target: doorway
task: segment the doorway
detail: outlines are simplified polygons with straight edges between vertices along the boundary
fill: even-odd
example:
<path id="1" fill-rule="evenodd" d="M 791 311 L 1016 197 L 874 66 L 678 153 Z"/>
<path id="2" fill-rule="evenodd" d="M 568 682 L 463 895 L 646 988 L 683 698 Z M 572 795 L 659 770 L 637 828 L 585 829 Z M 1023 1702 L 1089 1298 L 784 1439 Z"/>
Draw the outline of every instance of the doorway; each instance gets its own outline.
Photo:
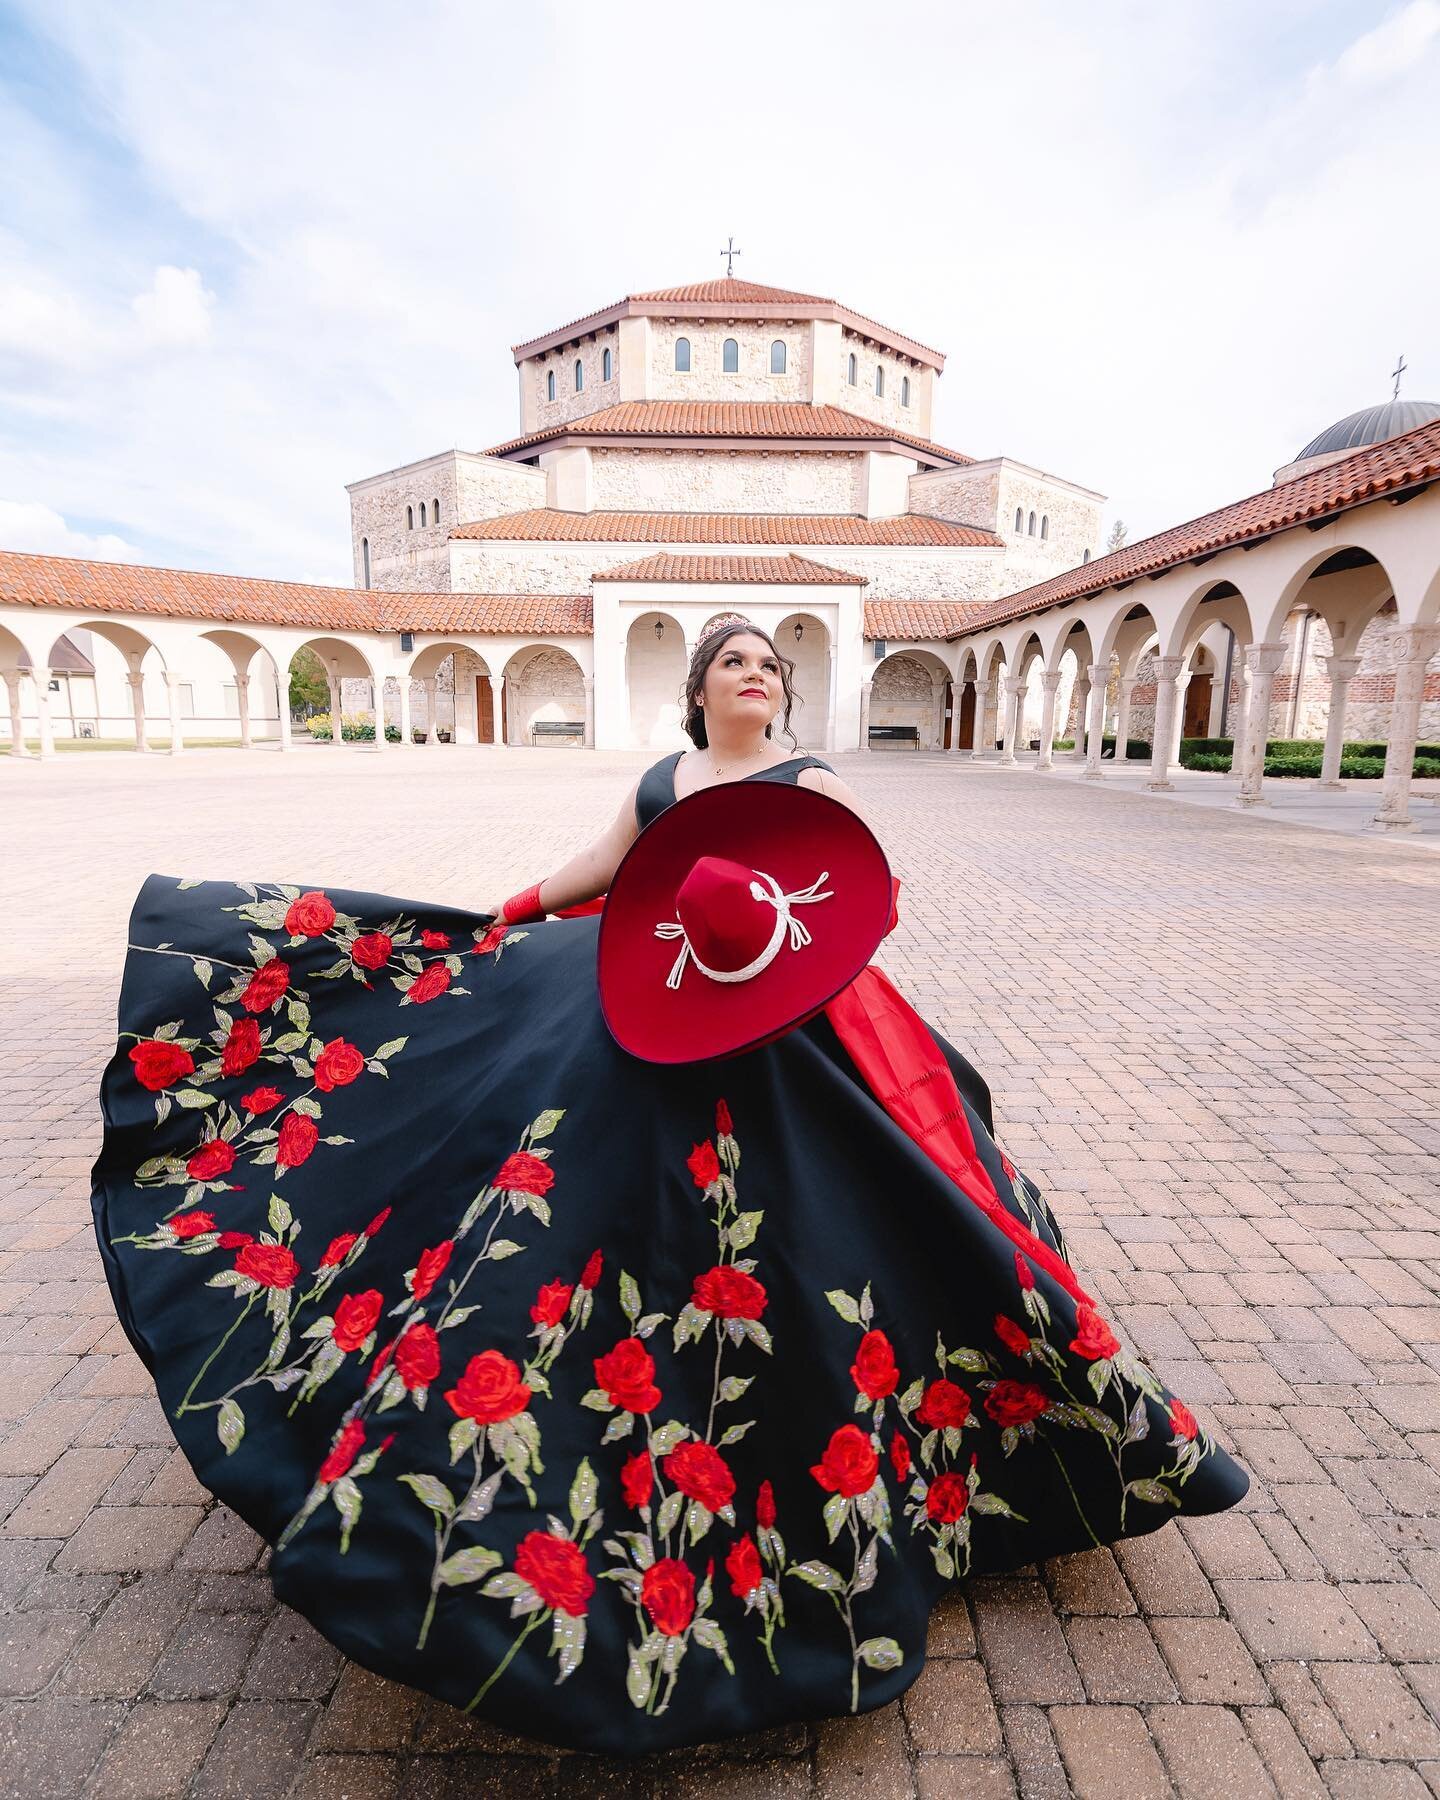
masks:
<path id="1" fill-rule="evenodd" d="M 1207 736 L 1211 709 L 1212 677 L 1209 672 L 1193 673 L 1186 689 L 1181 734 L 1183 738 L 1203 738 Z"/>
<path id="2" fill-rule="evenodd" d="M 476 675 L 476 697 L 477 741 L 482 744 L 495 743 L 492 688 L 488 675 Z M 502 714 L 504 704 L 502 691 Z"/>

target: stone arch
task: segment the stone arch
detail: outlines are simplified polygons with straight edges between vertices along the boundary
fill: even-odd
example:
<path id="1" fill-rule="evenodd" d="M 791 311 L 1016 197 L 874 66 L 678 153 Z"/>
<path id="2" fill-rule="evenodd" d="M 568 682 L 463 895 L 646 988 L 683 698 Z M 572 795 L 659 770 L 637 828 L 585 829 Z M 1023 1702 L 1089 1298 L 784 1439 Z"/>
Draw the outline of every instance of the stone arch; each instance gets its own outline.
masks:
<path id="1" fill-rule="evenodd" d="M 949 676 L 948 665 L 932 651 L 913 647 L 889 653 L 874 669 L 868 715 L 868 727 L 892 726 L 916 728 L 920 750 L 939 750 L 943 741 L 942 713 Z"/>
<path id="2" fill-rule="evenodd" d="M 770 634 L 780 654 L 794 663 L 792 682 L 796 695 L 791 717 L 791 730 L 802 748 L 814 752 L 829 747 L 829 703 L 833 650 L 828 629 L 823 621 L 809 612 L 797 611 L 782 618 Z M 776 722 L 775 734 L 782 743 L 786 738 Z M 795 637 L 795 626 L 801 627 L 802 637 Z"/>
<path id="3" fill-rule="evenodd" d="M 671 750 L 689 742 L 682 729 L 684 689 L 690 658 L 683 627 L 672 613 L 654 608 L 634 618 L 627 629 L 625 645 L 625 681 L 629 710 L 631 743 L 640 746 Z"/>
<path id="4" fill-rule="evenodd" d="M 228 718 L 231 699 L 243 747 L 252 746 L 255 722 L 260 719 L 265 737 L 284 737 L 289 711 L 288 659 L 260 635 L 228 627 L 204 629 L 196 633 L 197 641 L 208 643 L 222 651 L 231 663 L 235 678 L 233 697 L 227 693 L 223 702 Z M 258 683 L 254 664 L 257 656 L 263 658 Z"/>
<path id="5" fill-rule="evenodd" d="M 333 731 L 331 742 L 338 747 L 343 743 L 343 720 L 369 713 L 375 715 L 377 748 L 381 745 L 380 717 L 383 713 L 383 684 L 368 649 L 357 639 L 338 634 L 314 633 L 290 642 L 280 678 L 288 686 L 293 660 L 300 650 L 309 648 L 317 655 L 326 671 L 330 686 L 329 712 L 332 718 L 338 710 L 341 717 L 341 729 Z"/>
<path id="6" fill-rule="evenodd" d="M 440 637 L 421 645 L 412 655 L 407 670 L 397 679 L 407 685 L 399 709 L 403 720 L 408 719 L 412 737 L 432 746 L 442 743 L 495 744 L 503 741 L 500 723 L 496 718 L 498 681 L 494 680 L 493 655 L 487 655 L 484 647 L 460 638 Z M 506 710 L 503 692 L 498 702 L 502 716 Z"/>
<path id="7" fill-rule="evenodd" d="M 509 658 L 504 671 L 506 741 L 511 744 L 533 744 L 564 741 L 534 730 L 538 724 L 567 724 L 575 727 L 575 738 L 585 741 L 587 713 L 584 670 L 570 650 L 547 642 L 518 648 Z"/>

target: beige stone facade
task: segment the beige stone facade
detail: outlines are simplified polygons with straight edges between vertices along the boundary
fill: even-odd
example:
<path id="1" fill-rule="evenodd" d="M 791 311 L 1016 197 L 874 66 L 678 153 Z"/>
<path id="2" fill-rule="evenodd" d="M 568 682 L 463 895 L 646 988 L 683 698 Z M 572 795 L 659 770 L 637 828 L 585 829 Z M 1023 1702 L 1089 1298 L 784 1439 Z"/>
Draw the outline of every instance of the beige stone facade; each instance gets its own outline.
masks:
<path id="1" fill-rule="evenodd" d="M 594 509 L 765 513 L 861 513 L 863 457 L 858 453 L 638 448 L 589 451 L 594 469 Z"/>

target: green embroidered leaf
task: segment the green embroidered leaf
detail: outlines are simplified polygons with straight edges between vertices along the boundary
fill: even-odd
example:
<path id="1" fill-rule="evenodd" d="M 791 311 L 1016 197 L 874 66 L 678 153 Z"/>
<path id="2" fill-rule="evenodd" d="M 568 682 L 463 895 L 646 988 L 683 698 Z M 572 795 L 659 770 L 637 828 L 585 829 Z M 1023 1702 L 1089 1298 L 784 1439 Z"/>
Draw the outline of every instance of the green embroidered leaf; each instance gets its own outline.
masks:
<path id="1" fill-rule="evenodd" d="M 295 1113 L 317 1120 L 322 1114 L 322 1110 L 318 1102 L 306 1095 L 300 1095 L 292 1103 L 292 1109 Z"/>
<path id="2" fill-rule="evenodd" d="M 947 1360 L 950 1364 L 971 1372 L 984 1372 L 988 1366 L 987 1358 L 977 1350 L 967 1347 L 961 1347 L 949 1353 Z"/>
<path id="3" fill-rule="evenodd" d="M 268 1223 L 271 1230 L 280 1235 L 287 1231 L 293 1221 L 293 1215 L 289 1206 L 279 1195 L 272 1192 L 269 1200 L 268 1213 Z"/>
<path id="4" fill-rule="evenodd" d="M 714 1516 L 700 1501 L 691 1499 L 686 1510 L 686 1528 L 691 1546 L 697 1543 L 709 1532 Z"/>
<path id="5" fill-rule="evenodd" d="M 620 1411 L 611 1419 L 601 1440 L 603 1444 L 617 1441 L 631 1434 L 634 1423 L 634 1415 L 627 1411 Z"/>
<path id="6" fill-rule="evenodd" d="M 594 1473 L 587 1459 L 582 1459 L 571 1485 L 569 1496 L 569 1507 L 572 1518 L 577 1525 L 583 1522 L 594 1512 L 597 1498 L 598 1486 Z"/>
<path id="7" fill-rule="evenodd" d="M 719 1446 L 727 1446 L 739 1441 L 743 1438 L 754 1425 L 754 1419 L 728 1427 L 719 1439 Z"/>
<path id="8" fill-rule="evenodd" d="M 362 1497 L 359 1487 L 350 1475 L 345 1475 L 335 1482 L 331 1490 L 331 1497 L 340 1515 L 342 1524 L 340 1546 L 342 1554 L 348 1551 L 351 1534 L 362 1510 Z"/>
<path id="9" fill-rule="evenodd" d="M 651 1445 L 652 1454 L 658 1459 L 666 1455 L 685 1438 L 691 1435 L 689 1427 L 679 1420 L 667 1420 L 655 1433 Z"/>
<path id="10" fill-rule="evenodd" d="M 1087 1375 L 1088 1382 L 1097 1399 L 1103 1398 L 1112 1373 L 1112 1365 L 1108 1359 L 1102 1359 L 1091 1363 Z"/>
<path id="11" fill-rule="evenodd" d="M 1140 1441 L 1149 1435 L 1149 1418 L 1144 1394 L 1136 1398 L 1128 1417 L 1123 1441 L 1127 1443 Z"/>
<path id="12" fill-rule="evenodd" d="M 503 1479 L 503 1471 L 496 1471 L 465 1497 L 457 1514 L 457 1520 L 463 1522 L 477 1522 L 488 1516 Z"/>
<path id="13" fill-rule="evenodd" d="M 723 1402 L 734 1401 L 741 1397 L 753 1382 L 754 1377 L 727 1376 L 722 1380 L 719 1392 L 719 1399 Z"/>
<path id="14" fill-rule="evenodd" d="M 837 1571 L 826 1564 L 816 1561 L 807 1561 L 791 1566 L 785 1573 L 798 1577 L 812 1587 L 829 1592 L 837 1592 L 844 1589 L 846 1583 Z"/>
<path id="15" fill-rule="evenodd" d="M 1100 1408 L 1081 1404 L 1076 1410 L 1091 1428 L 1112 1439 L 1119 1437 L 1120 1429 L 1115 1420 Z"/>
<path id="16" fill-rule="evenodd" d="M 641 1317 L 635 1325 L 634 1329 L 635 1335 L 643 1339 L 651 1335 L 657 1327 L 665 1321 L 667 1315 L 661 1312 L 652 1312 Z"/>
<path id="17" fill-rule="evenodd" d="M 202 985 L 208 989 L 214 973 L 212 964 L 205 959 L 197 958 L 192 965 L 195 975 Z"/>
<path id="18" fill-rule="evenodd" d="M 1138 1479 L 1128 1482 L 1126 1491 L 1149 1503 L 1179 1507 L 1180 1498 L 1161 1482 L 1153 1479 Z"/>
<path id="19" fill-rule="evenodd" d="M 246 1423 L 243 1411 L 233 1399 L 224 1399 L 217 1410 L 217 1434 L 227 1454 L 232 1454 L 244 1436 Z"/>
<path id="20" fill-rule="evenodd" d="M 907 1415 L 911 1414 L 920 1403 L 923 1396 L 925 1385 L 923 1379 L 917 1378 L 906 1389 L 900 1398 L 899 1404 L 903 1413 Z"/>
<path id="21" fill-rule="evenodd" d="M 489 1260 L 503 1260 L 523 1251 L 524 1246 L 515 1241 L 503 1238 L 493 1241 L 487 1254 Z"/>
<path id="22" fill-rule="evenodd" d="M 534 1597 L 534 1591 L 525 1579 L 513 1571 L 502 1571 L 491 1576 L 485 1583 L 482 1592 L 486 1597 L 512 1599 Z"/>
<path id="23" fill-rule="evenodd" d="M 232 1268 L 220 1272 L 208 1279 L 205 1284 L 207 1287 L 220 1288 L 228 1287 L 241 1289 L 247 1292 L 253 1291 L 255 1285 L 251 1280 Z"/>
<path id="24" fill-rule="evenodd" d="M 581 1405 L 587 1409 L 609 1413 L 615 1410 L 614 1405 L 605 1390 L 598 1388 L 591 1388 L 581 1398 Z"/>
<path id="25" fill-rule="evenodd" d="M 879 1537 L 874 1535 L 870 1540 L 860 1558 L 852 1584 L 852 1592 L 856 1594 L 865 1592 L 874 1586 L 877 1577 Z"/>
<path id="26" fill-rule="evenodd" d="M 661 1504 L 657 1518 L 657 1530 L 661 1536 L 668 1535 L 678 1521 L 684 1506 L 684 1496 L 677 1491 L 667 1494 Z"/>
<path id="27" fill-rule="evenodd" d="M 564 1109 L 546 1109 L 539 1114 L 530 1126 L 529 1136 L 532 1143 L 550 1135 L 564 1115 Z"/>
<path id="28" fill-rule="evenodd" d="M 472 1447 L 478 1435 L 479 1427 L 475 1419 L 463 1418 L 457 1420 L 449 1429 L 448 1440 L 451 1464 L 455 1463 L 464 1452 Z"/>
<path id="29" fill-rule="evenodd" d="M 711 1321 L 712 1314 L 695 1307 L 692 1302 L 687 1302 L 675 1320 L 673 1331 L 673 1348 L 678 1352 L 688 1339 L 701 1337 Z"/>
<path id="30" fill-rule="evenodd" d="M 692 1635 L 695 1642 L 715 1653 L 729 1672 L 732 1669 L 725 1632 L 712 1617 L 701 1616 L 694 1621 Z"/>
<path id="31" fill-rule="evenodd" d="M 584 1616 L 573 1616 L 558 1610 L 553 1615 L 551 1651 L 558 1659 L 557 1685 L 573 1673 L 582 1660 L 586 1636 L 586 1621 Z"/>
<path id="32" fill-rule="evenodd" d="M 741 1213 L 728 1229 L 727 1236 L 732 1247 L 738 1250 L 746 1248 L 753 1243 L 764 1216 L 763 1210 Z"/>
<path id="33" fill-rule="evenodd" d="M 982 1514 L 997 1514 L 1016 1518 L 1020 1517 L 1007 1502 L 998 1495 L 990 1492 L 976 1492 L 971 1496 L 970 1511 Z"/>
<path id="34" fill-rule="evenodd" d="M 633 1278 L 626 1272 L 622 1270 L 619 1279 L 619 1295 L 621 1307 L 627 1319 L 633 1324 L 640 1314 L 641 1304 L 639 1289 Z"/>
<path id="35" fill-rule="evenodd" d="M 938 1573 L 945 1579 L 952 1579 L 956 1571 L 956 1566 L 954 1560 L 949 1551 L 939 1544 L 932 1544 L 932 1556 Z"/>
<path id="36" fill-rule="evenodd" d="M 825 1503 L 822 1516 L 827 1532 L 828 1540 L 833 1543 L 844 1526 L 848 1513 L 848 1500 L 844 1495 L 834 1494 Z"/>
<path id="37" fill-rule="evenodd" d="M 499 1565 L 502 1559 L 496 1551 L 480 1546 L 473 1546 L 461 1550 L 444 1559 L 437 1572 L 440 1582 L 448 1586 L 460 1586 L 480 1580 Z"/>
<path id="38" fill-rule="evenodd" d="M 645 1707 L 649 1696 L 651 1680 L 650 1671 L 632 1648 L 629 1655 L 626 1678 L 626 1693 L 632 1704 L 637 1708 Z"/>
<path id="39" fill-rule="evenodd" d="M 1014 1426 L 1007 1426 L 1002 1429 L 1001 1438 L 1002 1453 L 1007 1457 L 1011 1455 L 1019 1443 L 1019 1429 Z"/>
<path id="40" fill-rule="evenodd" d="M 863 1641 L 857 1648 L 856 1655 L 870 1669 L 887 1670 L 899 1667 L 903 1664 L 903 1653 L 895 1639 L 884 1636 L 876 1636 Z"/>
<path id="41" fill-rule="evenodd" d="M 858 1302 L 844 1290 L 827 1290 L 825 1297 L 843 1320 L 850 1325 L 859 1325 L 861 1321 Z"/>
<path id="42" fill-rule="evenodd" d="M 873 1302 L 870 1283 L 867 1282 L 859 1302 L 860 1323 L 868 1329 L 873 1319 Z"/>
<path id="43" fill-rule="evenodd" d="M 772 1341 L 768 1329 L 757 1319 L 747 1318 L 739 1322 L 743 1325 L 745 1335 L 760 1349 L 768 1354 L 772 1352 Z"/>
<path id="44" fill-rule="evenodd" d="M 421 1502 L 442 1518 L 450 1518 L 455 1510 L 455 1502 L 451 1490 L 437 1478 L 423 1473 L 406 1473 L 399 1476 L 398 1480 L 409 1488 Z"/>
<path id="45" fill-rule="evenodd" d="M 177 1104 L 184 1109 L 197 1110 L 212 1107 L 215 1103 L 215 1097 L 194 1089 L 185 1089 L 177 1092 L 174 1097 Z"/>
<path id="46" fill-rule="evenodd" d="M 287 1056 L 303 1047 L 308 1038 L 308 1030 L 299 1030 L 283 1034 L 275 1038 L 271 1048 Z"/>
<path id="47" fill-rule="evenodd" d="M 186 891 L 203 885 L 201 878 L 188 878 L 178 881 L 176 891 Z"/>

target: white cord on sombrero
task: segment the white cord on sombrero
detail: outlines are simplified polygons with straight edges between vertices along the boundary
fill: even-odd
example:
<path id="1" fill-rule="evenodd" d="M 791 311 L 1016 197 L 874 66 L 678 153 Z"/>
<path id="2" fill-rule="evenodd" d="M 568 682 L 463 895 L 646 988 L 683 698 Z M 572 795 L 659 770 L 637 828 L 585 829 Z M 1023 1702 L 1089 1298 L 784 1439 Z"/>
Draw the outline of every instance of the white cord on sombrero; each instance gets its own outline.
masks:
<path id="1" fill-rule="evenodd" d="M 750 891 L 753 899 L 774 905 L 776 912 L 774 931 L 766 946 L 758 956 L 742 968 L 732 971 L 710 969 L 695 955 L 680 921 L 656 923 L 654 935 L 665 940 L 680 937 L 684 942 L 666 981 L 667 988 L 679 988 L 687 956 L 710 980 L 731 983 L 750 979 L 768 966 L 778 952 L 788 926 L 791 950 L 797 950 L 813 940 L 805 924 L 793 915 L 791 907 L 817 902 L 833 896 L 831 891 L 815 892 L 829 876 L 825 870 L 805 888 L 786 894 L 772 876 L 756 870 L 759 880 L 751 880 Z M 762 881 L 769 884 L 769 892 L 760 885 Z"/>

